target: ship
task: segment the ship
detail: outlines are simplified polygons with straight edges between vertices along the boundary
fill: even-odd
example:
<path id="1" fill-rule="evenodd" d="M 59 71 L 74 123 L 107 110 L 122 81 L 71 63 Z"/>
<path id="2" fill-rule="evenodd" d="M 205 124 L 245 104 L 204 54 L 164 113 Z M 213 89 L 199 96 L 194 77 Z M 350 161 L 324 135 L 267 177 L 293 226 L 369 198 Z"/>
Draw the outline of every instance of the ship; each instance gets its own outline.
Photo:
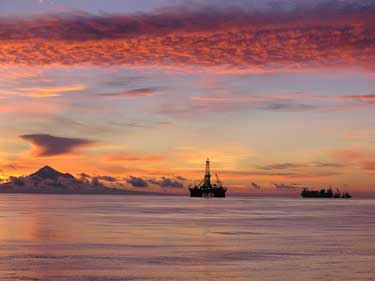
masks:
<path id="1" fill-rule="evenodd" d="M 210 162 L 208 158 L 206 161 L 206 166 L 205 175 L 203 179 L 199 182 L 199 184 L 189 188 L 190 192 L 190 197 L 207 197 L 205 198 L 214 197 L 222 198 L 226 197 L 226 194 L 227 188 L 223 186 L 223 184 L 220 180 L 216 172 L 215 174 L 217 182 L 213 184 L 211 184 Z"/>
<path id="2" fill-rule="evenodd" d="M 301 196 L 304 198 L 341 198 L 348 199 L 353 197 L 348 193 L 347 192 L 341 193 L 338 188 L 335 192 L 333 192 L 331 186 L 329 189 L 325 190 L 326 189 L 316 190 L 310 190 L 306 188 L 305 187 L 301 193 Z"/>

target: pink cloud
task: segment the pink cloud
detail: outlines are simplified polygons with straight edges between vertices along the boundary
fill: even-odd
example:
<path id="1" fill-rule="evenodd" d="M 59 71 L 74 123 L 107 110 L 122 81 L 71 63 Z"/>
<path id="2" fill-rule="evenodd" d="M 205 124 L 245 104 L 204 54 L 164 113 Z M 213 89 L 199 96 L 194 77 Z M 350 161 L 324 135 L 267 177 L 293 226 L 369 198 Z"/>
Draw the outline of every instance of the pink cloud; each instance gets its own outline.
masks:
<path id="1" fill-rule="evenodd" d="M 370 171 L 375 171 L 375 161 L 365 161 L 361 164 L 363 169 Z"/>
<path id="2" fill-rule="evenodd" d="M 94 65 L 158 65 L 180 67 L 227 67 L 239 70 L 250 69 L 262 71 L 287 68 L 292 69 L 300 69 L 326 67 L 359 67 L 373 71 L 375 63 L 374 45 L 375 27 L 375 4 L 368 3 L 363 7 L 358 4 L 337 5 L 333 1 L 326 4 L 308 8 L 300 5 L 294 10 L 287 12 L 278 12 L 274 10 L 263 13 L 249 9 L 195 9 L 178 8 L 137 15 L 93 15 L 81 13 L 42 16 L 25 19 L 0 19 L 0 64 L 52 65 L 63 65 L 87 64 Z"/>
<path id="3" fill-rule="evenodd" d="M 368 95 L 359 95 L 343 96 L 339 96 L 336 98 L 343 100 L 347 100 L 363 102 L 375 102 L 375 96 L 374 94 L 370 94 Z"/>

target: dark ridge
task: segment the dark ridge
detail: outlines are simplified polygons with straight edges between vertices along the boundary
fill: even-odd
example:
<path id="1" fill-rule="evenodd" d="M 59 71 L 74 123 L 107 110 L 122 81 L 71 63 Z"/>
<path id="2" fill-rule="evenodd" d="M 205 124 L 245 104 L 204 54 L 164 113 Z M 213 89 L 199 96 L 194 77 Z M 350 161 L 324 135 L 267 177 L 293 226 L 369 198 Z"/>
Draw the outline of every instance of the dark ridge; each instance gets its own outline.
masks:
<path id="1" fill-rule="evenodd" d="M 95 183 L 81 180 L 68 173 L 62 173 L 49 166 L 45 166 L 34 173 L 27 176 L 15 177 L 10 177 L 8 182 L 0 184 L 0 193 L 25 194 L 66 194 L 89 195 L 161 195 L 160 193 L 129 190 L 108 187 L 99 182 Z"/>
<path id="2" fill-rule="evenodd" d="M 36 172 L 30 175 L 30 177 L 39 177 L 43 179 L 53 179 L 55 180 L 59 178 L 60 177 L 72 179 L 76 179 L 71 174 L 67 173 L 63 173 L 59 172 L 47 165 L 40 169 Z"/>

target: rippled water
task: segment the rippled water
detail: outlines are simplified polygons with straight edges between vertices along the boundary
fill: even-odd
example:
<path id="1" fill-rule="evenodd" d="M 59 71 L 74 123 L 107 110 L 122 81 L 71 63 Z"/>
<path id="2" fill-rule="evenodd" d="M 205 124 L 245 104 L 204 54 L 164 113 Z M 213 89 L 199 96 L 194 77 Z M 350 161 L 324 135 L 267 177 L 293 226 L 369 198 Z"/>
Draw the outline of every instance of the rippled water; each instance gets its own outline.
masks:
<path id="1" fill-rule="evenodd" d="M 180 197 L 144 196 L 80 196 L 58 195 L 0 195 L 0 280 L 51 280 L 55 281 L 108 280 L 261 280 L 319 280 L 362 281 L 375 279 L 375 200 L 319 200 L 267 198 L 239 198 L 211 199 Z"/>

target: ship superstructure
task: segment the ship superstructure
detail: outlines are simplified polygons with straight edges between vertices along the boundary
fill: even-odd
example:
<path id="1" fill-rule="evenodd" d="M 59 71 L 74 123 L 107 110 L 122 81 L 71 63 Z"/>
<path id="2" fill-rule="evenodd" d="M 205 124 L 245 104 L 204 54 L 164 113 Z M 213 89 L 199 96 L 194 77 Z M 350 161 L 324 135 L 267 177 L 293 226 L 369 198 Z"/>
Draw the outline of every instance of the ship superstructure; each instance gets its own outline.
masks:
<path id="1" fill-rule="evenodd" d="M 227 188 L 223 186 L 222 182 L 219 179 L 218 175 L 215 173 L 216 178 L 216 182 L 217 183 L 211 184 L 211 179 L 210 162 L 207 158 L 206 163 L 205 175 L 204 177 L 199 184 L 194 186 L 193 188 L 189 188 L 191 197 L 225 197 L 226 195 Z"/>

